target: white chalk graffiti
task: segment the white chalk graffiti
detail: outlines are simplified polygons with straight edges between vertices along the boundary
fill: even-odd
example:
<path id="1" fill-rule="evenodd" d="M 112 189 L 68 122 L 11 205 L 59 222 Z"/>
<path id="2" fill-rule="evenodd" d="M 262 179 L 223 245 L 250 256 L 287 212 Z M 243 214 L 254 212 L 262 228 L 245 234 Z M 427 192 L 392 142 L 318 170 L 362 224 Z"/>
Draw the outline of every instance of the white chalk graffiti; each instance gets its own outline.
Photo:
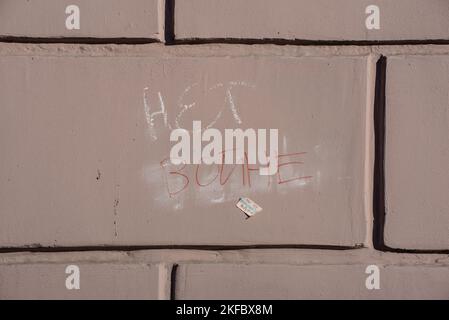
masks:
<path id="1" fill-rule="evenodd" d="M 160 110 L 158 111 L 151 112 L 151 109 L 148 100 L 147 94 L 150 88 L 146 87 L 145 86 L 143 95 L 144 109 L 145 115 L 149 130 L 150 130 L 150 134 L 153 140 L 157 140 L 157 138 L 154 121 L 156 116 L 161 115 L 163 116 L 163 119 L 165 127 L 168 127 L 171 131 L 171 126 L 168 122 L 168 117 L 167 113 L 161 93 L 159 91 L 158 94 L 160 105 Z"/>
<path id="2" fill-rule="evenodd" d="M 155 122 L 157 118 L 162 120 L 163 127 L 172 130 L 172 126 L 169 120 L 169 116 L 162 93 L 158 90 L 157 94 L 159 106 L 152 105 L 149 101 L 150 87 L 145 87 L 143 90 L 143 100 L 145 117 L 150 135 L 153 141 L 157 140 L 158 136 Z M 225 88 L 225 104 L 209 124 L 205 126 L 206 130 L 212 127 L 219 121 L 226 109 L 230 111 L 235 122 L 238 125 L 242 124 L 242 120 L 239 114 L 232 92 L 233 88 L 240 86 L 240 87 L 255 88 L 255 85 L 242 81 L 230 81 L 226 84 L 218 83 L 208 88 L 208 91 L 212 91 L 221 88 Z M 198 86 L 198 83 L 193 83 L 185 88 L 179 97 L 177 104 L 177 113 L 174 117 L 173 124 L 174 128 L 181 129 L 182 118 L 187 111 L 197 106 L 196 102 L 189 103 L 185 103 L 185 97 L 192 89 Z"/>

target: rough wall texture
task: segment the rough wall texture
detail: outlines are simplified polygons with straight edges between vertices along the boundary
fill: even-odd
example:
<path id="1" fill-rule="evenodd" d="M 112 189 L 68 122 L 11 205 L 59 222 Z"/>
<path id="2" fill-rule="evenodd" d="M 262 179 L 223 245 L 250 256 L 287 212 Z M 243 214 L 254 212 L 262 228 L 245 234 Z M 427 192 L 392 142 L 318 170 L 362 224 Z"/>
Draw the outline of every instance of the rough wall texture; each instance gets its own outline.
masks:
<path id="1" fill-rule="evenodd" d="M 41 1 L 0 0 L 0 299 L 28 298 L 246 299 L 306 299 L 449 298 L 449 2 L 441 0 L 421 1 L 309 1 L 223 1 L 219 0 L 165 1 Z M 177 128 L 187 129 L 195 147 L 194 121 L 201 121 L 201 130 L 212 128 L 223 134 L 227 129 L 279 129 L 276 174 L 267 176 L 259 175 L 260 165 L 250 163 L 248 150 L 236 164 L 175 164 L 170 161 L 170 134 Z M 240 197 L 250 197 L 264 210 L 249 218 L 235 206 Z M 79 6 L 80 28 L 67 28 L 68 4 Z M 370 5 L 378 6 L 379 28 L 370 29 L 365 22 L 377 9 L 364 10 Z M 224 138 L 220 154 L 238 150 L 226 148 Z"/>

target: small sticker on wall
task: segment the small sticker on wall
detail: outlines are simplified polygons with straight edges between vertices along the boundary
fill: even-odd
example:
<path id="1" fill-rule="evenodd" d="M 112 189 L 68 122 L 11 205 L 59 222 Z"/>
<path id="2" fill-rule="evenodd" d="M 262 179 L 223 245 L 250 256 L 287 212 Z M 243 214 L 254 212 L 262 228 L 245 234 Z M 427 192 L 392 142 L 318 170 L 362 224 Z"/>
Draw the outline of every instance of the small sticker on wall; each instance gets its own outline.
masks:
<path id="1" fill-rule="evenodd" d="M 260 206 L 250 199 L 245 197 L 241 197 L 237 203 L 236 206 L 246 214 L 248 218 L 263 210 Z"/>

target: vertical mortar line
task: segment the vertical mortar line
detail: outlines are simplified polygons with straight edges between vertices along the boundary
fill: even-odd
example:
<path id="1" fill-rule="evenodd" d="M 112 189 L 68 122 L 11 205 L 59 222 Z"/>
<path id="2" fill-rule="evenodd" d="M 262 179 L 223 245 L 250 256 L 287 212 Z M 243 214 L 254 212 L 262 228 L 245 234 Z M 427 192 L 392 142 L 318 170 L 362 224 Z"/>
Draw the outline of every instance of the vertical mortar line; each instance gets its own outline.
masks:
<path id="1" fill-rule="evenodd" d="M 166 45 L 173 44 L 174 44 L 175 40 L 175 0 L 165 0 L 165 9 L 164 30 L 164 37 L 165 43 Z"/>
<path id="2" fill-rule="evenodd" d="M 176 281 L 178 266 L 176 263 L 172 265 L 170 279 L 170 300 L 176 300 Z"/>
<path id="3" fill-rule="evenodd" d="M 374 177 L 373 182 L 373 224 L 373 244 L 375 249 L 380 250 L 385 250 L 384 239 L 385 207 L 385 150 L 385 140 L 386 120 L 385 116 L 386 100 L 385 94 L 386 84 L 386 77 L 387 59 L 385 56 L 381 56 L 377 62 L 376 67 L 376 80 L 374 106 L 375 149 Z"/>
<path id="4" fill-rule="evenodd" d="M 380 56 L 380 55 L 370 53 L 367 58 L 366 96 L 365 121 L 365 144 L 364 167 L 364 202 L 365 224 L 366 229 L 364 245 L 365 245 L 369 248 L 373 248 L 372 235 L 374 231 L 373 226 L 373 209 L 372 205 L 373 201 L 374 157 L 374 122 L 373 124 L 375 97 L 376 75 L 376 63 Z"/>

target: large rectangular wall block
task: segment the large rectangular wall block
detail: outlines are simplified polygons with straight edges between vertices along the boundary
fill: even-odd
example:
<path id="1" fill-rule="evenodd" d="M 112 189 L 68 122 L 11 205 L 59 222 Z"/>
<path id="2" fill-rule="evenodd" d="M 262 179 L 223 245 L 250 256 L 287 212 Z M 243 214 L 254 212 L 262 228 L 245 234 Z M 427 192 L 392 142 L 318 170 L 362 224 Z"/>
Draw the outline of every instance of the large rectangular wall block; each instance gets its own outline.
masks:
<path id="1" fill-rule="evenodd" d="M 386 130 L 385 175 L 386 209 L 385 244 L 395 248 L 416 249 L 449 249 L 449 95 L 449 55 L 402 56 L 388 57 L 387 64 L 386 95 Z"/>
<path id="2" fill-rule="evenodd" d="M 203 245 L 294 244 L 313 244 L 353 246 L 365 242 L 365 190 L 366 136 L 370 134 L 366 122 L 366 107 L 371 103 L 367 91 L 367 56 L 295 56 L 293 51 L 282 57 L 254 48 L 244 54 L 239 46 L 221 50 L 229 56 L 215 56 L 207 45 L 199 50 L 180 47 L 167 50 L 158 44 L 147 46 L 148 51 L 137 56 L 127 56 L 127 47 L 110 46 L 89 48 L 74 46 L 45 46 L 33 53 L 27 53 L 26 46 L 7 47 L 0 60 L 0 188 L 0 246 L 149 245 L 199 244 Z M 168 159 L 173 142 L 169 138 L 172 129 L 179 127 L 192 131 L 193 120 L 201 120 L 203 128 L 232 129 L 279 129 L 279 165 L 274 176 L 260 176 L 254 165 L 172 165 Z M 240 197 L 249 197 L 262 207 L 263 211 L 249 219 L 235 206 Z"/>
<path id="3" fill-rule="evenodd" d="M 368 0 L 277 0 L 192 0 L 190 1 L 176 1 L 175 10 L 175 33 L 176 39 L 197 39 L 236 38 L 263 39 L 336 40 L 340 41 L 351 40 L 365 41 L 370 40 L 410 40 L 449 39 L 449 2 L 445 0 L 378 0 L 374 1 Z M 367 7 L 375 5 L 379 8 L 379 29 L 367 29 L 365 20 L 374 13 L 370 7 L 366 14 Z"/>
<path id="4" fill-rule="evenodd" d="M 29 263 L 23 264 L 0 265 L 0 299 L 134 299 L 169 299 L 169 266 L 161 265 L 108 263 L 77 263 L 72 262 L 64 264 L 50 264 L 46 263 L 40 264 Z"/>
<path id="5" fill-rule="evenodd" d="M 374 265 L 367 269 L 371 264 L 368 259 L 367 264 L 357 264 L 349 265 L 341 264 L 325 265 L 315 264 L 299 266 L 292 265 L 234 264 L 193 264 L 181 265 L 178 269 L 177 286 L 175 294 L 175 299 L 447 299 L 449 295 L 449 268 L 445 266 L 394 266 Z M 378 276 L 379 282 L 379 289 L 375 288 L 376 283 L 374 279 L 369 279 L 368 288 L 366 284 L 368 276 Z"/>
<path id="6" fill-rule="evenodd" d="M 0 37 L 6 37 L 10 36 L 19 37 L 58 38 L 62 37 L 71 38 L 83 37 L 92 38 L 133 38 L 162 39 L 163 8 L 158 0 L 43 0 L 36 1 L 18 0 L 2 0 L 0 4 Z M 65 24 L 67 19 L 73 22 L 72 17 L 73 12 L 69 5 L 76 5 L 79 10 L 79 29 L 68 29 Z M 68 13 L 66 13 L 66 7 L 69 7 Z"/>

